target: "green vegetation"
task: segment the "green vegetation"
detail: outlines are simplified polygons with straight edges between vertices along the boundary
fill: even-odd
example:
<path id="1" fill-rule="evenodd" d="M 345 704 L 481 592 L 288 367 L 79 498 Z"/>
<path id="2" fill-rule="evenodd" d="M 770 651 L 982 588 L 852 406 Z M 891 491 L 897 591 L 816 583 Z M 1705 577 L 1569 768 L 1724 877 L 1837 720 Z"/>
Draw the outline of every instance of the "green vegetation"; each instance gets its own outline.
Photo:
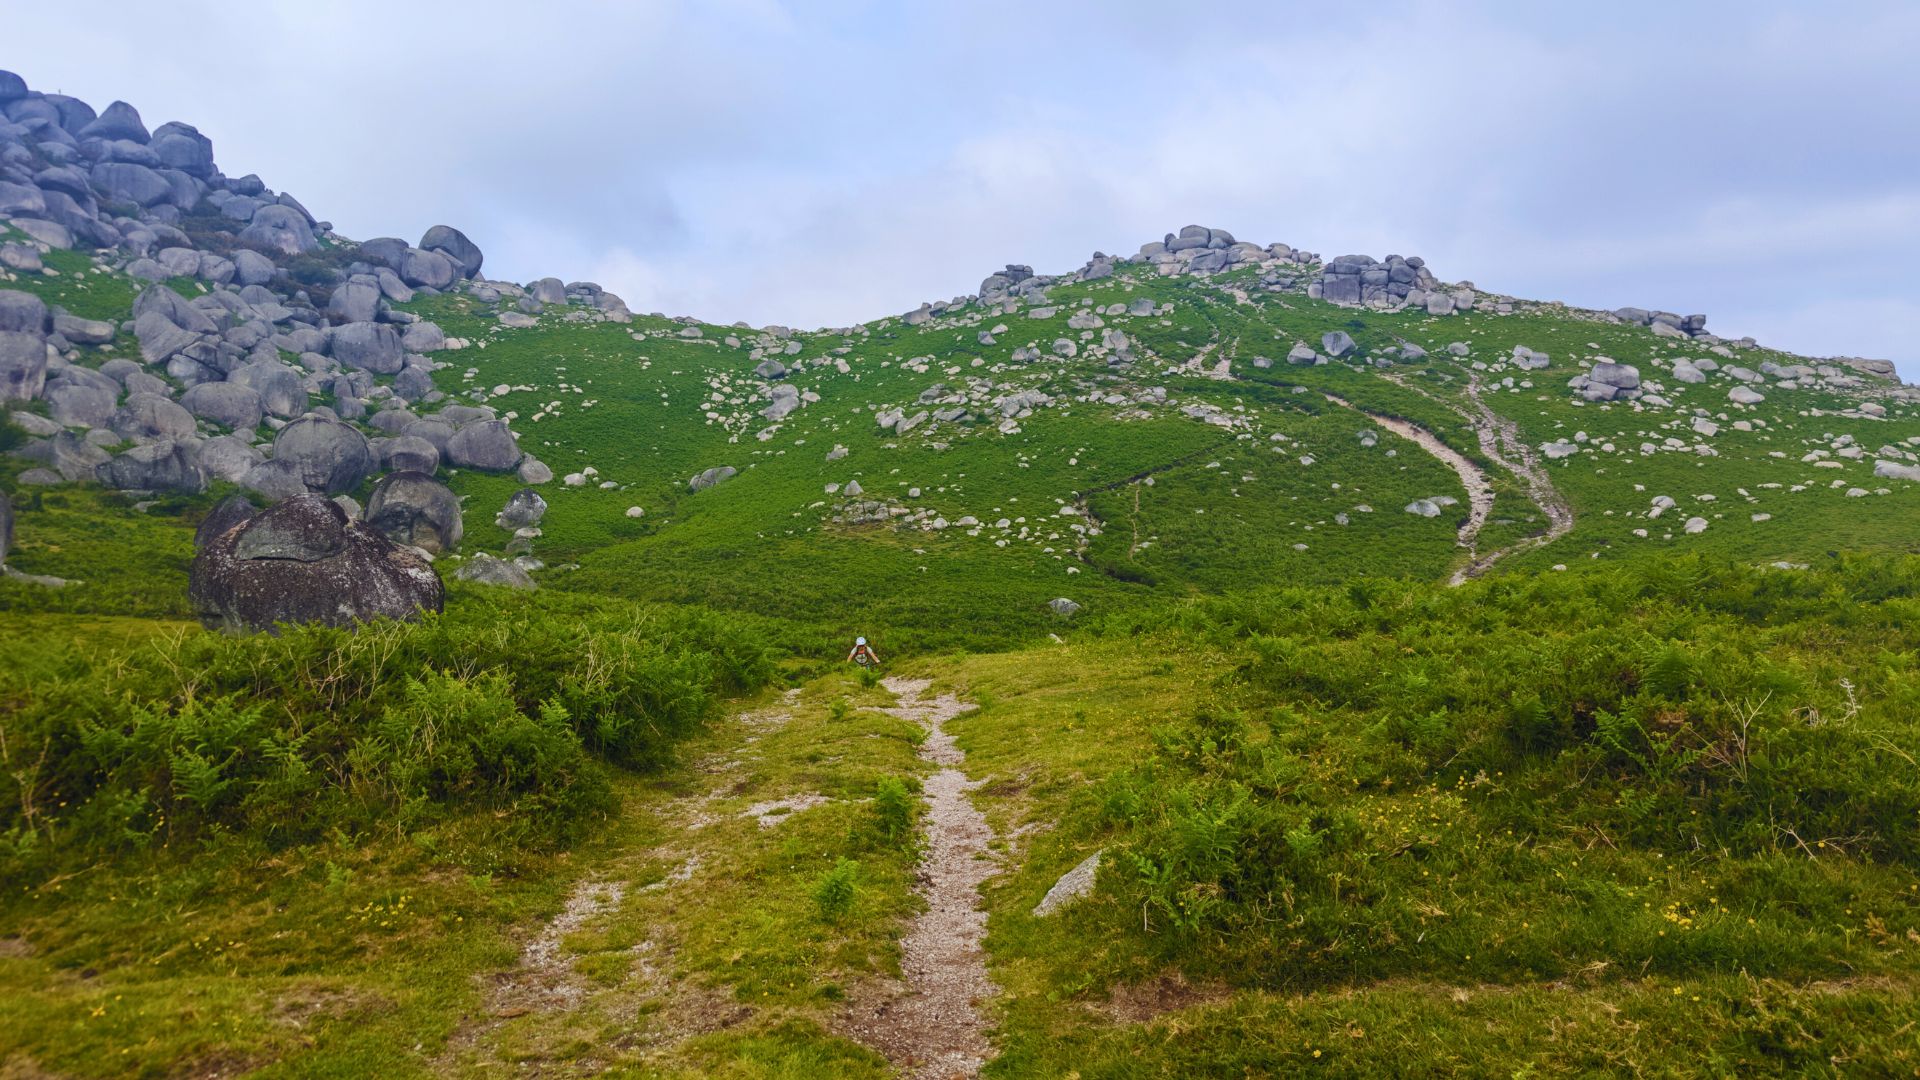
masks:
<path id="1" fill-rule="evenodd" d="M 871 637 L 893 671 L 927 676 L 980 707 L 949 722 L 997 838 L 998 873 L 985 886 L 995 1076 L 1889 1074 L 1920 1067 L 1915 947 L 1920 941 L 1920 579 L 1913 484 L 1872 477 L 1875 452 L 1920 437 L 1920 415 L 1897 399 L 1877 418 L 1830 389 L 1772 390 L 1758 406 L 1731 407 L 1722 382 L 1664 386 L 1676 409 L 1577 401 L 1564 383 L 1603 354 L 1653 377 L 1701 347 L 1543 304 L 1443 318 L 1342 309 L 1261 287 L 1256 271 L 1162 279 L 1130 265 L 1109 279 L 1053 285 L 1049 307 L 781 335 L 644 316 L 622 325 L 546 313 L 536 329 L 507 331 L 473 298 L 441 294 L 406 305 L 470 344 L 440 355 L 439 389 L 511 413 L 523 447 L 578 484 L 545 484 L 537 594 L 503 593 L 451 580 L 446 614 L 416 623 L 238 638 L 201 632 L 184 595 L 193 527 L 224 493 L 140 500 L 86 486 L 22 486 L 23 460 L 0 458 L 19 524 L 9 567 L 71 584 L 0 581 L 0 1022 L 0 1069 L 73 1075 L 489 1075 L 514 1069 L 662 1076 L 888 1076 L 847 1019 L 900 978 L 926 832 L 920 727 L 891 715 L 879 674 L 839 663 L 854 634 Z M 1450 467 L 1364 414 L 1412 421 L 1486 472 L 1496 497 L 1479 554 L 1540 536 L 1548 517 L 1465 420 L 1477 396 L 1533 447 L 1565 439 L 1579 449 L 1543 469 L 1575 514 L 1571 531 L 1454 590 L 1468 494 Z M 83 317 L 124 319 L 133 285 L 62 252 L 27 287 Z M 507 547 L 492 517 L 519 481 L 463 469 L 467 554 Z M 755 364 L 772 357 L 814 401 L 769 422 Z M 1102 852 L 1094 891 L 1049 917 L 1031 911 L 1063 872 Z M 1287 350 L 1336 329 L 1356 338 L 1361 361 L 1288 366 Z M 888 432 L 877 413 L 928 410 L 973 386 L 966 417 Z M 327 248 L 292 268 L 318 287 L 351 253 Z M 1518 344 L 1552 354 L 1547 370 L 1491 369 Z M 696 494 L 687 479 L 720 464 L 738 475 Z M 1106 330 L 1126 334 L 1131 364 L 1098 351 Z M 1403 512 L 1416 499 L 1456 500 L 1432 519 Z M 133 353 L 126 335 L 79 362 Z M 1745 366 L 1798 358 L 1742 348 Z M 1044 394 L 1024 416 L 995 399 Z"/>

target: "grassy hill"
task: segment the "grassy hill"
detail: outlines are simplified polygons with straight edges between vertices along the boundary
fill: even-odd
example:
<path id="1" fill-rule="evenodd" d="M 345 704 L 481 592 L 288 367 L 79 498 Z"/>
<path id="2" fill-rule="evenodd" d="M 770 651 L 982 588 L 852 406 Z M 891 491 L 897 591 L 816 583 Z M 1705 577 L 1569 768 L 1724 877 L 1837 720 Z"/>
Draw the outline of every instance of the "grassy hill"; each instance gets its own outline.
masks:
<path id="1" fill-rule="evenodd" d="M 455 585 L 445 615 L 414 625 L 230 639 L 194 627 L 184 588 L 193 527 L 227 489 L 150 501 L 87 486 L 21 487 L 22 462 L 0 457 L 19 523 L 11 568 L 75 580 L 64 589 L 0 579 L 0 885 L 0 1071 L 62 1075 L 888 1075 L 848 1018 L 902 971 L 935 764 L 900 695 L 838 663 L 854 634 L 977 708 L 950 721 L 998 860 L 983 895 L 994 1075 L 1897 1075 L 1919 1068 L 1920 814 L 1918 484 L 1875 472 L 1920 452 L 1920 410 L 1907 392 L 1848 370 L 1751 384 L 1764 400 L 1736 405 L 1728 369 L 1824 363 L 1731 342 L 1713 347 L 1596 313 L 1523 301 L 1444 316 L 1347 308 L 1264 283 L 1258 267 L 1195 278 L 1122 263 L 1111 277 L 1053 283 L 1042 302 L 966 306 L 831 330 L 760 330 L 652 316 L 602 322 L 559 304 L 522 329 L 465 291 L 400 304 L 466 344 L 436 355 L 440 391 L 497 408 L 552 471 L 532 595 Z M 59 275 L 16 282 L 89 317 L 123 318 L 133 284 L 66 255 Z M 510 547 L 493 518 L 519 480 L 467 470 L 446 479 L 466 501 L 464 554 Z M 1632 366 L 1663 401 L 1588 401 L 1567 384 L 1604 357 Z M 1031 913 L 1062 873 L 1100 852 L 1093 892 L 1054 916 Z M 1344 332 L 1353 353 L 1299 366 L 1288 353 Z M 1679 359 L 1718 361 L 1702 383 L 1680 380 Z M 734 476 L 695 492 L 690 479 L 724 465 Z M 798 407 L 769 420 L 781 382 Z"/>

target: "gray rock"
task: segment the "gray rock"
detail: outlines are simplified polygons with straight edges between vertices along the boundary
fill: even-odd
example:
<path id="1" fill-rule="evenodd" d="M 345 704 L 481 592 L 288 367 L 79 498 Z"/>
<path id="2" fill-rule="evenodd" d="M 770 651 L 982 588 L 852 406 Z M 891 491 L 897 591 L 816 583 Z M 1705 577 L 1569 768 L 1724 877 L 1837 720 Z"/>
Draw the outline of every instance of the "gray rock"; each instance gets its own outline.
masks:
<path id="1" fill-rule="evenodd" d="M 450 258 L 436 251 L 428 251 L 409 247 L 396 271 L 407 285 L 444 290 L 458 277 L 458 269 Z"/>
<path id="2" fill-rule="evenodd" d="M 552 481 L 554 475 L 550 467 L 532 456 L 525 456 L 522 460 L 517 470 L 517 475 L 521 482 L 528 484 L 544 484 Z"/>
<path id="3" fill-rule="evenodd" d="M 62 426 L 96 428 L 109 424 L 116 410 L 117 394 L 94 385 L 67 382 L 48 388 L 45 395 L 48 403 L 50 416 Z"/>
<path id="4" fill-rule="evenodd" d="M 383 467 L 392 472 L 408 471 L 425 473 L 431 475 L 437 471 L 441 454 L 435 445 L 420 437 L 402 435 L 384 439 L 374 440 L 373 445 L 377 458 Z"/>
<path id="5" fill-rule="evenodd" d="M 27 244 L 12 242 L 0 244 L 0 267 L 18 273 L 38 274 L 43 268 L 43 261 L 37 248 Z"/>
<path id="6" fill-rule="evenodd" d="M 245 438 L 231 435 L 214 437 L 200 443 L 197 448 L 197 463 L 210 479 L 223 480 L 237 484 L 242 483 L 249 473 L 265 461 L 265 456 Z"/>
<path id="7" fill-rule="evenodd" d="M 293 470 L 304 490 L 330 496 L 350 491 L 374 471 L 374 459 L 367 439 L 351 426 L 338 420 L 310 415 L 294 421 L 279 431 L 273 442 L 273 463 Z"/>
<path id="8" fill-rule="evenodd" d="M 104 321 L 83 319 L 62 313 L 52 318 L 53 331 L 76 345 L 100 345 L 109 344 L 115 336 L 116 328 L 114 324 Z"/>
<path id="9" fill-rule="evenodd" d="M 1728 399 L 1735 404 L 1748 405 L 1759 404 L 1765 400 L 1764 395 L 1744 385 L 1735 387 L 1728 392 Z"/>
<path id="10" fill-rule="evenodd" d="M 195 447 L 191 442 L 164 439 L 135 447 L 113 458 L 99 467 L 98 477 L 109 487 L 125 490 L 173 491 L 198 494 L 207 488 L 207 476 L 198 464 Z"/>
<path id="11" fill-rule="evenodd" d="M 449 551 L 458 546 L 463 532 L 460 500 L 452 491 L 425 472 L 399 471 L 383 477 L 375 486 L 366 506 L 363 520 L 372 528 L 394 542 L 418 547 L 431 553 Z"/>
<path id="12" fill-rule="evenodd" d="M 76 135 L 80 139 L 95 138 L 110 140 L 124 139 L 144 145 L 150 141 L 150 135 L 137 110 L 127 102 L 115 100 L 94 120 L 83 127 Z"/>
<path id="13" fill-rule="evenodd" d="M 405 354 L 398 334 L 391 325 L 371 322 L 356 322 L 334 327 L 328 335 L 332 356 L 344 365 L 378 374 L 390 375 L 398 373 L 403 366 Z"/>
<path id="14" fill-rule="evenodd" d="M 274 631 L 279 623 L 319 623 L 341 627 L 378 618 L 411 620 L 444 607 L 444 587 L 425 559 L 395 544 L 365 525 L 350 521 L 342 508 L 321 495 L 300 495 L 287 500 L 209 539 L 193 560 L 188 593 L 209 629 Z"/>
<path id="15" fill-rule="evenodd" d="M 444 455 L 451 466 L 500 472 L 511 470 L 519 463 L 521 452 L 506 421 L 489 420 L 466 425 L 458 429 L 447 442 Z"/>
<path id="16" fill-rule="evenodd" d="M 523 488 L 512 495 L 495 518 L 496 526 L 507 530 L 534 527 L 540 523 L 547 509 L 547 504 L 540 494 L 530 488 Z"/>
<path id="17" fill-rule="evenodd" d="M 89 175 L 90 184 L 107 201 L 132 204 L 142 207 L 151 207 L 170 200 L 175 190 L 165 177 L 147 166 L 124 162 L 102 162 L 94 166 Z"/>
<path id="18" fill-rule="evenodd" d="M 1326 355 L 1337 358 L 1345 356 L 1355 350 L 1355 343 L 1349 334 L 1344 331 L 1334 331 L 1322 335 L 1322 347 Z"/>
<path id="19" fill-rule="evenodd" d="M 542 304 L 554 305 L 567 303 L 564 285 L 558 278 L 547 277 L 531 283 L 527 288 L 533 299 Z"/>
<path id="20" fill-rule="evenodd" d="M 205 515 L 197 526 L 194 537 L 194 549 L 197 553 L 206 547 L 209 543 L 248 521 L 258 512 L 256 508 L 244 495 L 234 494 L 226 497 Z"/>
<path id="21" fill-rule="evenodd" d="M 470 278 L 476 276 L 482 267 L 484 259 L 483 253 L 463 232 L 450 226 L 437 225 L 432 227 L 423 235 L 419 247 L 425 250 L 439 252 L 445 256 L 456 266 L 461 277 Z"/>
<path id="22" fill-rule="evenodd" d="M 37 333 L 0 329 L 0 402 L 11 400 L 32 400 L 41 394 L 45 385 L 48 358 L 45 339 Z"/>
<path id="23" fill-rule="evenodd" d="M 191 304 L 163 283 L 146 286 L 135 300 L 131 314 L 137 319 L 149 313 L 156 313 L 177 327 L 199 334 L 215 334 L 220 329 L 207 313 Z"/>
<path id="24" fill-rule="evenodd" d="M 1641 379 L 1638 369 L 1630 365 L 1608 362 L 1600 362 L 1595 364 L 1587 376 L 1590 382 L 1603 384 L 1621 390 L 1633 390 L 1639 388 Z"/>
<path id="25" fill-rule="evenodd" d="M 408 402 L 419 402 L 433 392 L 434 388 L 430 373 L 423 367 L 408 364 L 395 378 L 392 387 L 395 395 Z"/>
<path id="26" fill-rule="evenodd" d="M 1060 877 L 1032 910 L 1032 916 L 1044 917 L 1091 893 L 1094 887 L 1103 852 L 1096 851 Z"/>
<path id="27" fill-rule="evenodd" d="M 1053 614 L 1063 617 L 1071 617 L 1077 614 L 1081 609 L 1081 605 L 1071 599 L 1060 597 L 1049 601 L 1047 606 Z"/>
<path id="28" fill-rule="evenodd" d="M 214 159 L 211 141 L 190 125 L 171 121 L 155 130 L 149 145 L 152 152 L 161 165 L 203 180 L 212 177 L 214 170 Z"/>
<path id="29" fill-rule="evenodd" d="M 311 225 L 305 215 L 289 207 L 273 205 L 257 210 L 252 220 L 236 237 L 241 242 L 289 256 L 303 254 L 318 246 Z"/>
<path id="30" fill-rule="evenodd" d="M 191 387 L 183 394 L 180 404 L 193 415 L 240 433 L 252 433 L 263 420 L 264 410 L 261 395 L 251 387 L 237 382 L 204 383 Z"/>
<path id="31" fill-rule="evenodd" d="M 128 396 L 126 403 L 115 413 L 110 422 L 112 430 L 126 440 L 137 442 L 184 440 L 193 437 L 196 427 L 193 416 L 178 404 L 160 395 L 148 393 L 135 393 Z"/>
<path id="32" fill-rule="evenodd" d="M 720 466 L 707 469 L 691 478 L 688 483 L 689 492 L 695 493 L 708 489 L 737 475 L 737 470 L 730 466 Z"/>
<path id="33" fill-rule="evenodd" d="M 330 320 L 336 324 L 372 324 L 381 307 L 382 294 L 377 286 L 360 281 L 349 281 L 335 288 L 328 302 L 327 313 Z"/>
<path id="34" fill-rule="evenodd" d="M 456 426 L 447 419 L 438 416 L 423 418 L 405 419 L 394 433 L 419 437 L 433 444 L 444 458 Z M 410 415 L 403 410 L 386 410 L 374 417 L 375 427 L 390 413 L 398 413 L 403 418 Z"/>
<path id="35" fill-rule="evenodd" d="M 26 97 L 29 91 L 27 85 L 22 77 L 10 71 L 0 70 L 0 104 L 6 104 Z M 11 519 L 9 515 L 7 537 L 11 536 Z M 0 546 L 0 561 L 4 558 L 4 546 Z"/>
<path id="36" fill-rule="evenodd" d="M 456 570 L 455 575 L 457 579 L 488 585 L 523 590 L 531 590 L 537 587 L 526 571 L 515 563 L 504 561 L 481 551 L 468 559 Z"/>
<path id="37" fill-rule="evenodd" d="M 134 332 L 144 362 L 150 365 L 163 364 L 174 356 L 198 344 L 201 340 L 201 335 L 178 326 L 158 311 L 149 311 L 138 316 L 134 321 Z"/>
<path id="38" fill-rule="evenodd" d="M 49 310 L 44 302 L 31 293 L 15 290 L 0 290 L 0 331 L 21 332 L 38 336 L 44 334 L 49 328 Z"/>
<path id="39" fill-rule="evenodd" d="M 445 347 L 446 338 L 441 328 L 431 321 L 421 320 L 407 326 L 402 335 L 401 342 L 403 348 L 407 353 L 421 354 L 439 351 Z"/>
<path id="40" fill-rule="evenodd" d="M 276 361 L 249 364 L 234 371 L 229 381 L 249 387 L 258 394 L 263 411 L 272 416 L 290 419 L 304 415 L 309 407 L 309 396 L 303 379 L 297 372 Z"/>
<path id="41" fill-rule="evenodd" d="M 277 271 L 276 265 L 269 259 L 257 252 L 247 249 L 239 249 L 234 252 L 232 259 L 235 269 L 233 282 L 240 286 L 255 285 L 265 286 L 273 280 Z"/>

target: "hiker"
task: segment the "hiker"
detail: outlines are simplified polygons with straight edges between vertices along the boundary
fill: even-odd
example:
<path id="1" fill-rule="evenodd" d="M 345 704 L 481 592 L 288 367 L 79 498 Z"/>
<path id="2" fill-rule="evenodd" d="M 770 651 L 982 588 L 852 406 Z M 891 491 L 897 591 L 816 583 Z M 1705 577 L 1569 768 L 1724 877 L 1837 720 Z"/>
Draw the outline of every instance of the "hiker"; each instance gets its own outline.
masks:
<path id="1" fill-rule="evenodd" d="M 856 639 L 855 645 L 849 654 L 847 659 L 864 667 L 876 667 L 880 663 L 877 654 L 871 647 L 863 635 Z"/>

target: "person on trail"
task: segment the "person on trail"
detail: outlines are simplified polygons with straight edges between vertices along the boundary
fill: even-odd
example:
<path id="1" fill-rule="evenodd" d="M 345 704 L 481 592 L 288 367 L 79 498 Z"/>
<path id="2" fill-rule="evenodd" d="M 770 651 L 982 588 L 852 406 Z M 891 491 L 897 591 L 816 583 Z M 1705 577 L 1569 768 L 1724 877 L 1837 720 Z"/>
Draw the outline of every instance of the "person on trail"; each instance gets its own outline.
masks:
<path id="1" fill-rule="evenodd" d="M 879 661 L 877 654 L 868 643 L 864 635 L 856 638 L 856 643 L 847 658 L 850 662 L 856 663 L 863 667 L 878 667 Z"/>

